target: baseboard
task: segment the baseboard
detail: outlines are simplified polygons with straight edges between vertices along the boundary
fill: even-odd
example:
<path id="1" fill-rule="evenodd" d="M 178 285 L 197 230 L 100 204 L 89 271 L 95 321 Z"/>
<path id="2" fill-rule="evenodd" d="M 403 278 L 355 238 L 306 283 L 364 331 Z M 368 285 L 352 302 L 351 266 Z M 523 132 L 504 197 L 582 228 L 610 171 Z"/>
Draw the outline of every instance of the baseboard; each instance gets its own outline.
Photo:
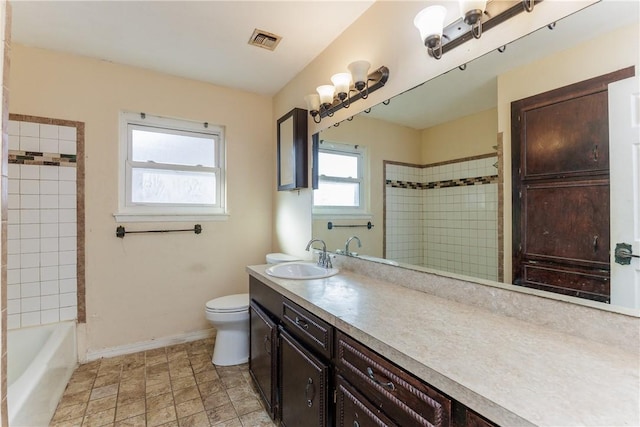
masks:
<path id="1" fill-rule="evenodd" d="M 86 356 L 86 361 L 88 362 L 99 359 L 118 356 L 135 353 L 148 350 L 189 342 L 207 338 L 215 335 L 215 329 L 205 329 L 207 330 L 196 331 L 178 335 L 158 338 L 146 341 L 98 350 L 88 350 Z"/>

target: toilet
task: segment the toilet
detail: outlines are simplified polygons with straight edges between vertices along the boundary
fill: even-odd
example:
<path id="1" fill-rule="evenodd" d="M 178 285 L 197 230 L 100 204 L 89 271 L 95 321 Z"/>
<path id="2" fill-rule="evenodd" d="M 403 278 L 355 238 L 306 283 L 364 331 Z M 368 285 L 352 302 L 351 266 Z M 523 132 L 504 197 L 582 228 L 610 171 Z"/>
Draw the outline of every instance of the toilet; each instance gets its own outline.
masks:
<path id="1" fill-rule="evenodd" d="M 247 363 L 249 356 L 249 313 L 250 297 L 248 293 L 225 296 L 213 299 L 206 303 L 205 316 L 217 331 L 212 360 L 213 364 L 219 366 L 229 366 Z M 266 255 L 267 264 L 274 264 L 299 260 L 297 257 L 281 253 L 271 253 Z"/>
<path id="2" fill-rule="evenodd" d="M 242 364 L 248 362 L 249 352 L 249 302 L 250 298 L 248 293 L 225 296 L 213 299 L 206 303 L 205 315 L 207 319 L 217 330 L 212 361 L 213 365 L 224 366 L 228 366 Z"/>

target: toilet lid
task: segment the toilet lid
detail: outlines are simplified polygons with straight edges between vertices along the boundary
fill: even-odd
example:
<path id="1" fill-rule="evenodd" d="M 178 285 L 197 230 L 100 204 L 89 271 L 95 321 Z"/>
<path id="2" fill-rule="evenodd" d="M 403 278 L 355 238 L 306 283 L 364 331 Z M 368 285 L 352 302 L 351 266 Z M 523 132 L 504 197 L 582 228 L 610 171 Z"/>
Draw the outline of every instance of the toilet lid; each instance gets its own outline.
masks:
<path id="1" fill-rule="evenodd" d="M 246 310 L 248 307 L 250 298 L 248 293 L 240 294 L 230 295 L 213 299 L 206 303 L 206 308 L 208 311 L 223 312 L 232 312 Z"/>

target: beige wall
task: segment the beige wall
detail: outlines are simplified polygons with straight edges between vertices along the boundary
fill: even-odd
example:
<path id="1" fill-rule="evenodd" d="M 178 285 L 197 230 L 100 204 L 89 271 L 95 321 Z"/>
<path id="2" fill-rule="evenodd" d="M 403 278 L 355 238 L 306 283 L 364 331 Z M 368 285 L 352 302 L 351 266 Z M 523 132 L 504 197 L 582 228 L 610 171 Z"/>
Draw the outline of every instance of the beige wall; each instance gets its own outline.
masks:
<path id="1" fill-rule="evenodd" d="M 425 129 L 422 133 L 422 154 L 421 159 L 423 164 L 429 164 L 491 153 L 497 151 L 493 147 L 497 145 L 497 109 L 490 109 Z"/>
<path id="2" fill-rule="evenodd" d="M 556 1 L 550 0 L 537 4 L 534 13 L 522 13 L 500 25 L 499 29 L 486 32 L 481 39 L 471 41 L 449 52 L 440 61 L 429 57 L 412 22 L 418 11 L 425 7 L 425 2 L 401 1 L 379 1 L 375 3 L 325 50 L 275 96 L 273 122 L 295 106 L 305 108 L 303 96 L 313 92 L 318 85 L 328 82 L 331 75 L 345 69 L 350 62 L 360 59 L 367 59 L 375 69 L 383 64 L 390 68 L 390 77 L 385 87 L 370 95 L 368 99 L 359 101 L 349 108 L 338 111 L 333 118 L 325 118 L 317 125 L 309 121 L 309 136 L 363 110 L 497 48 L 514 39 L 518 38 L 591 4 L 594 0 L 576 1 Z M 274 195 L 276 216 L 273 231 L 274 247 L 286 251 L 302 251 L 311 236 L 311 190 L 307 189 L 297 192 L 284 194 L 280 191 Z M 281 214 L 285 214 L 290 221 L 281 221 Z M 273 127 L 272 135 L 275 142 L 275 131 Z"/>
<path id="3" fill-rule="evenodd" d="M 636 69 L 636 79 L 640 70 L 640 27 L 635 24 L 585 42 L 577 47 L 550 56 L 498 76 L 498 131 L 504 134 L 504 159 L 511 159 L 511 126 L 510 122 L 511 102 L 517 100 L 634 65 Z M 511 171 L 510 162 L 505 161 L 504 178 L 504 192 L 506 201 L 504 210 L 505 274 L 505 281 L 510 282 L 512 275 L 512 266 L 511 262 L 512 246 L 511 205 L 508 201 L 511 193 Z"/>
<path id="4" fill-rule="evenodd" d="M 12 71 L 10 112 L 14 113 L 80 121 L 86 123 L 86 264 L 87 328 L 80 328 L 81 358 L 83 353 L 210 328 L 204 317 L 204 304 L 209 299 L 227 294 L 248 291 L 248 281 L 244 266 L 264 262 L 264 254 L 271 250 L 272 202 L 274 163 L 269 161 L 273 153 L 271 134 L 273 113 L 271 98 L 102 61 L 21 46 L 13 46 L 11 61 Z M 117 210 L 118 190 L 118 113 L 122 110 L 141 111 L 151 114 L 209 122 L 225 126 L 227 147 L 227 177 L 229 217 L 228 221 L 202 222 L 203 233 L 197 236 L 192 233 L 133 235 L 120 239 L 115 236 L 116 223 L 112 215 Z M 193 227 L 193 222 L 179 223 L 125 224 L 128 230 Z"/>
<path id="5" fill-rule="evenodd" d="M 370 184 L 368 196 L 370 219 L 344 219 L 340 220 L 324 215 L 313 221 L 313 237 L 325 239 L 328 249 L 333 250 L 343 248 L 348 237 L 356 235 L 361 239 L 362 248 L 357 248 L 357 243 L 353 242 L 349 248 L 353 251 L 379 257 L 383 257 L 383 217 L 384 201 L 383 197 L 384 181 L 383 160 L 390 160 L 411 163 L 418 162 L 420 155 L 420 132 L 410 128 L 389 123 L 362 115 L 357 115 L 351 122 L 343 122 L 339 127 L 332 127 L 321 132 L 321 139 L 336 142 L 361 145 L 367 149 L 369 176 L 367 180 Z M 370 220 L 374 226 L 371 230 L 364 228 L 336 228 L 328 231 L 327 221 L 331 221 L 337 224 L 365 224 Z"/>

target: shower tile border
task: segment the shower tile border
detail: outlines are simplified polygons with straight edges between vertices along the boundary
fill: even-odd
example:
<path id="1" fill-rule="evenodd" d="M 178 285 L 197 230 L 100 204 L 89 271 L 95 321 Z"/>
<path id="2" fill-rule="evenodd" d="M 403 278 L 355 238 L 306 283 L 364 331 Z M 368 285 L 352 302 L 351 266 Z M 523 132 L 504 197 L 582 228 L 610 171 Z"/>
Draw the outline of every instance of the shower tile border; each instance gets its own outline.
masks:
<path id="1" fill-rule="evenodd" d="M 29 152 L 14 150 L 9 151 L 9 163 L 39 165 L 46 165 L 76 168 L 76 200 L 77 222 L 77 323 L 86 323 L 86 291 L 85 268 L 85 157 L 85 122 L 10 113 L 9 120 L 72 127 L 76 128 L 76 154 L 56 154 L 37 152 Z"/>

